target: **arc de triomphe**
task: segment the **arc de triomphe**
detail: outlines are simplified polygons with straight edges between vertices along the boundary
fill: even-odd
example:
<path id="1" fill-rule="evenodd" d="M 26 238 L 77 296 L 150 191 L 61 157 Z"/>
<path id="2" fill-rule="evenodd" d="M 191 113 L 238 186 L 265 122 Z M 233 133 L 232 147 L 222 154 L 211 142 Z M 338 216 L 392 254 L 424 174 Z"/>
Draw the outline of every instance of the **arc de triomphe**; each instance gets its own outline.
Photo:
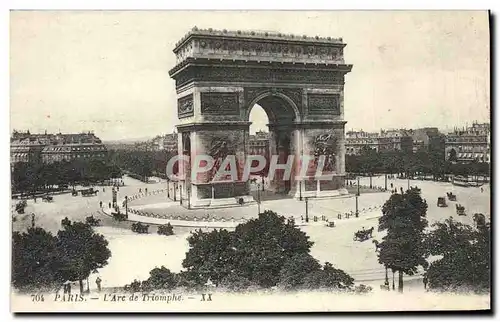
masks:
<path id="1" fill-rule="evenodd" d="M 176 65 L 169 73 L 176 83 L 178 119 L 178 153 L 190 156 L 192 165 L 196 154 L 209 154 L 216 159 L 229 154 L 236 155 L 240 174 L 249 148 L 249 116 L 254 104 L 260 105 L 268 115 L 270 136 L 270 155 L 278 155 L 279 163 L 286 163 L 288 154 L 295 157 L 290 181 L 281 180 L 278 172 L 270 187 L 277 192 L 306 197 L 334 196 L 347 193 L 345 186 L 344 76 L 351 71 L 352 65 L 344 64 L 343 49 L 346 45 L 341 38 L 322 38 L 253 31 L 202 30 L 195 27 L 175 45 L 174 51 L 177 59 Z M 249 181 L 211 182 L 213 173 L 209 172 L 192 180 L 189 167 L 180 165 L 179 174 L 181 194 L 189 197 L 190 207 L 201 207 L 236 204 L 241 199 L 250 202 Z M 311 171 L 297 179 L 300 155 L 327 154 L 324 171 L 333 173 L 333 180 L 315 180 Z"/>

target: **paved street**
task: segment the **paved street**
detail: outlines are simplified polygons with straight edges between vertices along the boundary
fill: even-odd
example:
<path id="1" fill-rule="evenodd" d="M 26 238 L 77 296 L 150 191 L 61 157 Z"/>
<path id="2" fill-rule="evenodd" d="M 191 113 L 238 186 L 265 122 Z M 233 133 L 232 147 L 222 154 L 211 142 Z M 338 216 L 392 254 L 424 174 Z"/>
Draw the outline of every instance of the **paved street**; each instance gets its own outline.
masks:
<path id="1" fill-rule="evenodd" d="M 72 220 L 84 220 L 86 216 L 93 215 L 102 220 L 102 226 L 95 229 L 108 239 L 112 255 L 107 266 L 99 272 L 104 287 L 120 287 L 136 279 L 146 279 L 152 267 L 164 265 L 173 271 L 180 271 L 182 260 L 188 248 L 186 238 L 194 227 L 174 227 L 175 236 L 157 236 L 155 226 L 150 226 L 150 235 L 141 235 L 131 232 L 129 222 L 118 223 L 108 216 L 99 211 L 99 201 L 103 201 L 104 207 L 111 201 L 111 187 L 101 187 L 97 197 L 73 197 L 69 194 L 54 196 L 54 203 L 29 200 L 25 215 L 16 215 L 17 220 L 13 224 L 13 230 L 23 230 L 31 224 L 31 212 L 36 213 L 36 224 L 56 233 L 60 226 L 60 221 L 66 216 Z M 305 214 L 305 202 L 292 199 L 274 200 L 263 202 L 261 209 L 270 209 L 288 217 L 293 216 L 315 244 L 312 248 L 312 255 L 322 262 L 328 261 L 352 275 L 359 282 L 379 287 L 384 277 L 384 268 L 378 263 L 374 245 L 370 240 L 363 242 L 353 241 L 353 233 L 363 227 L 367 228 L 374 227 L 374 238 L 380 240 L 383 236 L 377 232 L 378 218 L 381 214 L 380 206 L 389 198 L 390 193 L 363 193 L 359 199 L 360 218 L 337 219 L 337 214 L 355 211 L 355 197 L 333 199 L 309 200 L 309 209 L 310 223 L 304 226 L 300 218 Z M 428 181 L 410 181 L 410 185 L 420 187 L 428 205 L 428 219 L 430 223 L 443 220 L 450 216 L 459 221 L 472 224 L 472 213 L 481 212 L 488 216 L 490 212 L 490 193 L 489 186 L 485 185 L 483 194 L 479 188 L 469 188 L 455 187 L 448 183 L 439 183 Z M 212 216 L 228 218 L 255 217 L 257 213 L 257 205 L 230 208 L 205 210 L 188 210 L 169 200 L 164 195 L 155 195 L 131 202 L 131 207 L 168 212 L 182 217 L 189 216 L 204 216 L 209 212 Z M 130 196 L 147 187 L 149 192 L 166 188 L 166 182 L 148 184 L 126 177 L 124 177 L 125 186 L 119 188 L 119 201 L 126 195 Z M 437 196 L 444 196 L 450 191 L 457 195 L 457 202 L 465 206 L 468 216 L 457 216 L 455 210 L 455 202 L 448 202 L 449 208 L 438 208 L 436 204 Z M 327 228 L 324 222 L 312 222 L 313 216 L 323 216 L 335 221 L 336 228 Z M 396 187 L 407 188 L 408 180 L 388 180 Z M 373 185 L 384 186 L 384 177 L 374 177 Z M 422 288 L 421 283 L 417 281 L 406 284 L 411 288 Z M 369 178 L 361 178 L 361 185 L 369 185 Z M 92 283 L 98 275 L 90 276 L 91 288 L 96 286 Z M 126 273 L 116 274 L 117 270 Z M 406 276 L 405 280 L 412 280 Z"/>

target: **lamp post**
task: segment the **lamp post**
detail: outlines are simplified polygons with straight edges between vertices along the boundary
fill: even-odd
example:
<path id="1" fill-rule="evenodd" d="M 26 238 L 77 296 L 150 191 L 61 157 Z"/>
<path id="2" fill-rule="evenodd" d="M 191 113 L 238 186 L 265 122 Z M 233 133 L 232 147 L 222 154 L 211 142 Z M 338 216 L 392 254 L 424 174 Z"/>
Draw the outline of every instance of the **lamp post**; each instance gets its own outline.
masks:
<path id="1" fill-rule="evenodd" d="M 191 191 L 189 186 L 187 189 L 187 195 L 188 207 L 186 208 L 190 209 L 190 193 Z"/>
<path id="2" fill-rule="evenodd" d="M 129 197 L 125 196 L 125 213 L 127 219 L 128 217 L 128 198 Z"/>
<path id="3" fill-rule="evenodd" d="M 305 220 L 307 224 L 309 222 L 308 211 L 308 199 L 310 198 L 306 197 L 305 198 L 305 202 L 306 216 Z"/>
<path id="4" fill-rule="evenodd" d="M 261 208 L 260 207 L 261 203 L 260 194 L 260 184 L 257 184 L 257 190 L 258 198 L 257 202 L 258 206 L 258 214 L 262 213 L 261 212 Z"/>
<path id="5" fill-rule="evenodd" d="M 356 206 L 355 213 L 355 217 L 357 218 L 359 217 L 358 200 L 358 199 L 360 195 L 360 184 L 359 177 L 357 177 L 357 191 L 355 196 Z"/>
<path id="6" fill-rule="evenodd" d="M 169 183 L 170 181 L 167 175 L 167 198 L 170 198 L 170 194 L 169 191 L 170 193 L 169 187 Z"/>
<path id="7" fill-rule="evenodd" d="M 299 183 L 299 200 L 302 201 L 302 181 L 300 178 Z"/>

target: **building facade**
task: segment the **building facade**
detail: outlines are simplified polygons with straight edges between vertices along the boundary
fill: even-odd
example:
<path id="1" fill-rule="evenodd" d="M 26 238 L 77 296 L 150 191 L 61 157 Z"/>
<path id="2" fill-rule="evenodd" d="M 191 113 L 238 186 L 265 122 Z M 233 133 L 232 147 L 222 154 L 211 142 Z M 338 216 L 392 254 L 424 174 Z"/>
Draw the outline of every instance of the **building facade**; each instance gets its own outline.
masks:
<path id="1" fill-rule="evenodd" d="M 351 155 L 359 155 L 363 148 L 367 147 L 378 152 L 405 151 L 413 151 L 413 140 L 408 130 L 382 130 L 378 133 L 376 132 L 354 131 L 350 131 L 346 132 L 346 154 Z"/>
<path id="2" fill-rule="evenodd" d="M 471 125 L 460 129 L 456 129 L 452 132 L 446 135 L 445 152 L 445 159 L 454 162 L 470 162 L 474 161 L 490 163 L 491 152 L 490 147 L 490 123 L 474 123 Z"/>
<path id="3" fill-rule="evenodd" d="M 30 134 L 29 131 L 24 133 L 15 131 L 12 136 L 10 145 L 11 155 L 11 164 L 18 162 L 45 163 L 50 163 L 64 160 L 69 161 L 77 159 L 85 160 L 98 159 L 104 160 L 107 156 L 107 149 L 100 139 L 91 132 L 75 134 L 46 134 Z"/>

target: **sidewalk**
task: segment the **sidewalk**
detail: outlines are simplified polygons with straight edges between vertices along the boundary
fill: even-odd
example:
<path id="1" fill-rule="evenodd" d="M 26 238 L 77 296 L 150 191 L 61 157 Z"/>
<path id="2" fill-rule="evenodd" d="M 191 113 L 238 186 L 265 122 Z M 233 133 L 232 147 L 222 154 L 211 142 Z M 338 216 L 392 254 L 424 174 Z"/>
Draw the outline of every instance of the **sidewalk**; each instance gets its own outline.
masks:
<path id="1" fill-rule="evenodd" d="M 241 223 L 245 221 L 215 221 L 210 222 L 206 221 L 198 221 L 178 220 L 174 220 L 137 215 L 129 212 L 127 221 L 134 222 L 139 222 L 147 224 L 162 225 L 169 223 L 175 227 L 185 227 L 208 228 L 234 228 Z M 101 212 L 105 215 L 112 217 L 111 213 L 111 209 L 107 208 L 102 208 Z"/>

